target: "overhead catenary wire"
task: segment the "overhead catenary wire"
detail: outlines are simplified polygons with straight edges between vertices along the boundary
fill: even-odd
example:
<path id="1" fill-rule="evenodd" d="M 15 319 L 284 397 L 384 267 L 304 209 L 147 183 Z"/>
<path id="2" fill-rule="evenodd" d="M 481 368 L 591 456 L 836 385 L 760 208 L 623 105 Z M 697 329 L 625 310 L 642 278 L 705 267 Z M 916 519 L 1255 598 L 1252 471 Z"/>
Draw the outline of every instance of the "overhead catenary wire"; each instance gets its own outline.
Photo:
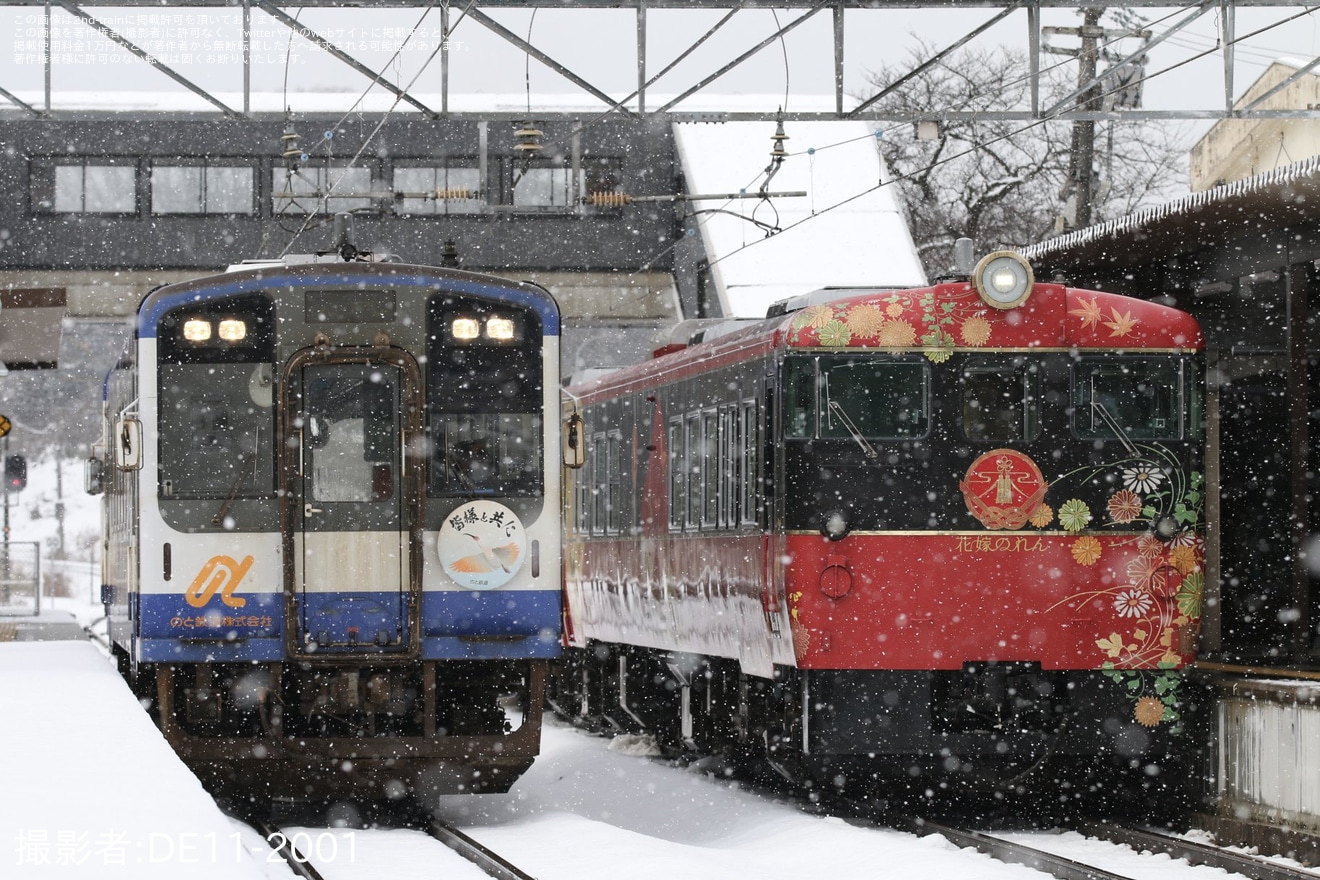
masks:
<path id="1" fill-rule="evenodd" d="M 974 143 L 965 150 L 946 156 L 935 162 L 907 174 L 895 175 L 783 227 L 779 232 L 786 232 L 853 202 L 880 189 L 884 186 L 906 180 L 931 169 L 971 154 L 979 149 L 1017 136 L 1062 117 L 1071 108 L 1061 108 L 1052 115 L 1031 121 L 1013 130 L 981 142 Z M 1306 7 L 1301 11 L 1278 21 L 1237 37 L 1227 45 L 1232 45 L 1270 31 L 1315 12 L 1319 7 Z M 1216 46 L 1141 77 L 1138 82 L 1143 83 L 1182 67 L 1223 48 Z M 768 237 L 747 242 L 709 261 L 708 266 L 713 266 L 767 240 Z M 676 240 L 647 261 L 648 266 L 678 245 Z M 1119 90 L 1122 86 L 1117 86 L 1101 93 L 1102 98 Z"/>
<path id="2" fill-rule="evenodd" d="M 364 140 L 358 150 L 344 168 L 352 168 L 390 118 L 411 88 L 426 70 L 445 45 L 442 39 L 436 46 L 412 78 L 395 98 L 391 105 Z M 280 256 L 286 256 L 300 235 L 307 230 L 318 211 L 326 205 L 339 181 L 343 179 L 342 175 L 337 180 L 331 181 L 323 194 L 319 197 L 317 209 L 308 213 L 301 226 L 286 245 Z M 434 5 L 435 0 L 429 0 L 428 5 L 418 23 L 401 43 L 394 56 L 398 55 Z M 340 118 L 340 124 L 354 111 L 350 110 Z M 469 6 L 476 0 L 470 0 Z M 393 62 L 393 56 L 388 64 Z"/>

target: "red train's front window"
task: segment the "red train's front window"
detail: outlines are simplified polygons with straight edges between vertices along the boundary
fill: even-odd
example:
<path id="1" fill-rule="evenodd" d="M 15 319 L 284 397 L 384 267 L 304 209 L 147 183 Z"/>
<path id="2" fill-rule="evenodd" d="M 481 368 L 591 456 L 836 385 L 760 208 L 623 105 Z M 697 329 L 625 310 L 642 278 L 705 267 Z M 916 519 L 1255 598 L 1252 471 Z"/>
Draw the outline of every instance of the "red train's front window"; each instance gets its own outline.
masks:
<path id="1" fill-rule="evenodd" d="M 785 362 L 785 434 L 790 437 L 848 438 L 867 440 L 907 440 L 926 436 L 930 426 L 930 368 L 924 360 L 849 356 L 789 357 Z"/>
<path id="2" fill-rule="evenodd" d="M 1119 357 L 1081 357 L 1073 368 L 1073 425 L 1078 437 L 1090 439 L 1184 440 L 1200 437 L 1202 430 L 1202 400 L 1200 379 L 1194 363 L 1188 358 L 1163 356 Z"/>

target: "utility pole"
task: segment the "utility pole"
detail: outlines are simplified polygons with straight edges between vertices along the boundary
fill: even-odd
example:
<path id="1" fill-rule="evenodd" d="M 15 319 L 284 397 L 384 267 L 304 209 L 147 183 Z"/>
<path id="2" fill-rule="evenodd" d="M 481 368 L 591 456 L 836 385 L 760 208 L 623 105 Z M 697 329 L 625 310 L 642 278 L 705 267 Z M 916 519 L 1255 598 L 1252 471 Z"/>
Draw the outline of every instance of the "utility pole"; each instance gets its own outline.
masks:
<path id="1" fill-rule="evenodd" d="M 1094 177 L 1095 119 L 1080 119 L 1074 122 L 1071 167 L 1076 199 L 1075 223 L 1078 228 L 1090 225 Z M 1079 86 L 1094 81 L 1097 70 L 1097 39 L 1105 34 L 1098 24 L 1104 9 L 1087 7 L 1084 14 L 1084 23 L 1081 29 L 1082 42 L 1079 63 Z M 1100 90 L 1098 85 L 1093 85 L 1079 97 L 1080 108 L 1085 111 L 1098 111 L 1100 107 Z"/>
<path id="2" fill-rule="evenodd" d="M 1096 78 L 1101 54 L 1112 64 L 1118 57 L 1099 47 L 1099 41 L 1136 37 L 1149 41 L 1152 32 L 1145 30 L 1108 30 L 1099 25 L 1106 8 L 1090 7 L 1083 10 L 1084 19 L 1081 28 L 1050 27 L 1042 29 L 1045 34 L 1080 37 L 1080 49 L 1042 47 L 1045 52 L 1076 57 L 1078 61 L 1078 109 L 1087 113 L 1094 113 L 1105 109 L 1105 94 Z M 1073 126 L 1068 187 L 1060 196 L 1064 199 L 1072 198 L 1074 207 L 1070 217 L 1065 218 L 1072 229 L 1090 225 L 1096 188 L 1095 173 L 1095 119 L 1075 119 Z M 1140 106 L 1140 63 L 1130 62 L 1118 68 L 1110 68 L 1107 76 L 1130 70 L 1129 76 L 1135 75 L 1135 84 L 1116 91 L 1110 98 L 1115 107 Z"/>
<path id="3" fill-rule="evenodd" d="M 1092 192 L 1094 180 L 1095 124 L 1094 119 L 1077 119 L 1073 124 L 1068 188 L 1060 194 L 1063 199 L 1073 198 L 1074 209 L 1065 220 L 1069 228 L 1080 228 L 1090 224 Z M 1081 37 L 1081 46 L 1078 50 L 1044 46 L 1044 51 L 1078 58 L 1078 88 L 1095 80 L 1099 52 L 1097 44 L 1098 39 L 1105 36 L 1105 30 L 1098 25 L 1105 9 L 1096 7 L 1089 7 L 1083 10 L 1084 20 L 1081 28 L 1066 28 L 1052 27 L 1044 29 L 1047 34 Z M 1100 110 L 1100 91 L 1097 85 L 1093 85 L 1078 96 L 1078 108 L 1084 111 Z"/>

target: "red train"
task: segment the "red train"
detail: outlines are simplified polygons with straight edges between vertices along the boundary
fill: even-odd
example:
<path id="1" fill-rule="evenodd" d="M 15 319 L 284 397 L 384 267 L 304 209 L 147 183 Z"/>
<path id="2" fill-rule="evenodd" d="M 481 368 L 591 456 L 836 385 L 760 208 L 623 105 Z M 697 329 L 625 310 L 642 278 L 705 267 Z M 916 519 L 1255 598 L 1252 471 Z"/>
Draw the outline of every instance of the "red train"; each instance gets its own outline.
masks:
<path id="1" fill-rule="evenodd" d="M 565 485 L 566 653 L 549 685 L 559 712 L 650 732 L 671 749 L 762 755 L 787 776 L 837 788 L 899 778 L 986 791 L 1049 790 L 1052 796 L 1106 794 L 1117 781 L 1147 800 L 1186 781 L 1187 665 L 1194 659 L 1204 582 L 1203 493 L 1203 338 L 1195 319 L 1170 307 L 1034 279 L 1028 264 L 1011 251 L 982 259 L 972 276 L 920 289 L 834 291 L 772 309 L 769 318 L 658 351 L 654 359 L 572 387 L 572 410 L 583 419 L 584 464 Z"/>

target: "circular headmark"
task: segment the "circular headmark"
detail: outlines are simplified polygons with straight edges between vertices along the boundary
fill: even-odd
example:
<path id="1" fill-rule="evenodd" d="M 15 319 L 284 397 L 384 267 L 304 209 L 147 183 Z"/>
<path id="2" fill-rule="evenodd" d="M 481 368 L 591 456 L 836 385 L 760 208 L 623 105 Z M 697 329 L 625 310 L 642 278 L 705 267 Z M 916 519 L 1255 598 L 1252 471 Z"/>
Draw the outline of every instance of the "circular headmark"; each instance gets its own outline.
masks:
<path id="1" fill-rule="evenodd" d="M 490 500 L 476 500 L 460 506 L 447 515 L 436 538 L 436 552 L 445 572 L 460 586 L 474 590 L 491 590 L 507 584 L 519 571 L 527 554 L 527 539 L 525 529 L 517 515 L 505 505 Z"/>

